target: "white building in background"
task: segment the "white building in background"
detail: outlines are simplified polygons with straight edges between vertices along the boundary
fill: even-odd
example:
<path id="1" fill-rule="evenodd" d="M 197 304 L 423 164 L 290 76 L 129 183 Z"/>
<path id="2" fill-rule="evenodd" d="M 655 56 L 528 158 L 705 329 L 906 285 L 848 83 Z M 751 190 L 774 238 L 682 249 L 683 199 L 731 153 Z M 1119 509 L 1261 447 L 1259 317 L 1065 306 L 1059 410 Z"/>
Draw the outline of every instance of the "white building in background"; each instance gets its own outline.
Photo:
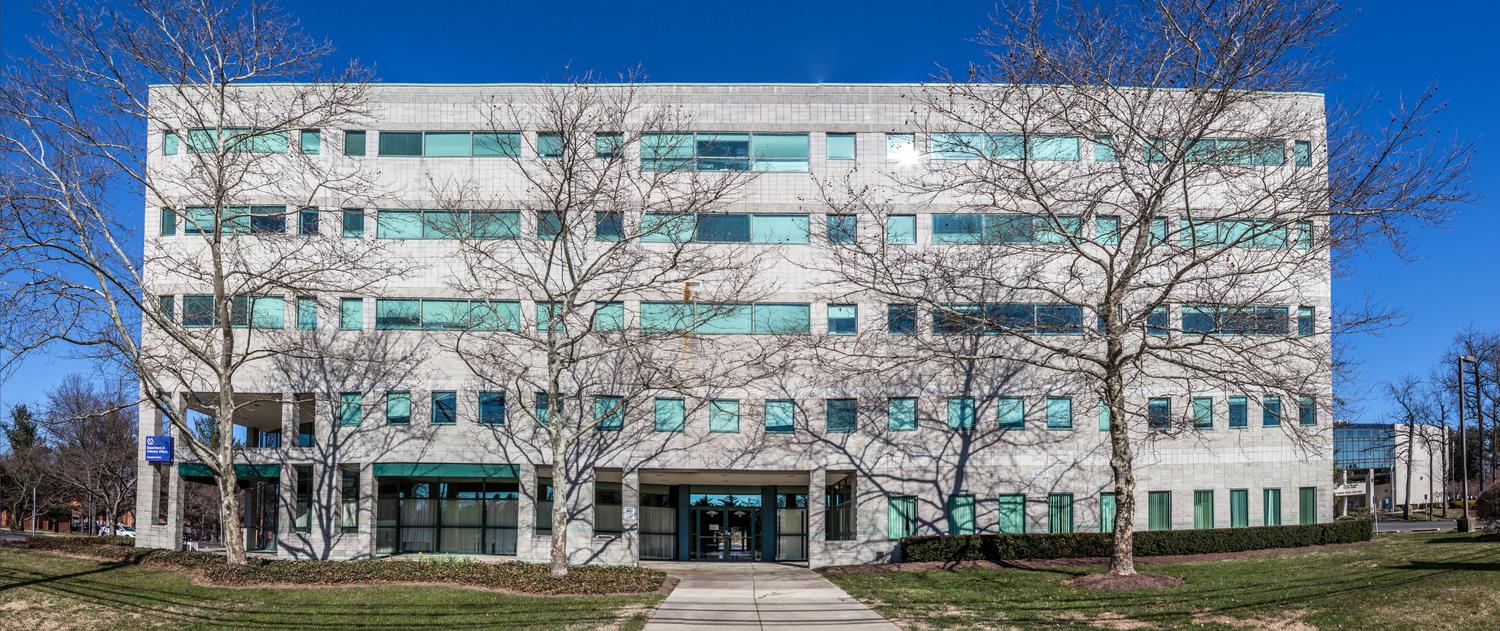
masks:
<path id="1" fill-rule="evenodd" d="M 719 560 L 806 560 L 813 566 L 889 560 L 901 536 L 927 533 L 1087 531 L 1106 529 L 1114 510 L 1105 423 L 1093 394 L 1058 390 L 1051 375 L 1025 368 L 1021 385 L 966 390 L 942 380 L 852 391 L 824 373 L 797 374 L 785 384 L 714 394 L 706 406 L 666 396 L 632 405 L 621 422 L 647 431 L 640 445 L 601 456 L 574 504 L 569 546 L 578 562 L 634 563 L 642 559 Z M 519 408 L 546 404 L 531 392 L 503 392 L 482 385 L 452 353 L 433 343 L 422 368 L 401 383 L 352 388 L 268 362 L 247 372 L 241 390 L 266 399 L 239 418 L 249 547 L 287 558 L 364 558 L 420 552 L 509 555 L 539 561 L 548 555 L 551 463 L 528 444 L 532 432 Z M 814 178 L 845 177 L 875 185 L 928 165 L 930 144 L 910 122 L 914 85 L 660 85 L 645 92 L 692 114 L 693 150 L 674 158 L 691 169 L 743 169 L 760 172 L 742 196 L 722 209 L 734 217 L 720 237 L 772 251 L 777 294 L 755 304 L 785 334 L 815 336 L 848 330 L 931 335 L 930 317 L 854 296 L 833 298 L 814 270 L 827 247 Z M 380 247 L 423 271 L 370 290 L 255 302 L 256 326 L 352 339 L 378 333 L 416 345 L 442 332 L 399 330 L 384 319 L 393 310 L 438 311 L 458 296 L 444 272 L 457 247 L 401 214 L 433 206 L 429 182 L 470 178 L 495 198 L 520 185 L 509 153 L 536 160 L 539 128 L 489 135 L 475 109 L 492 98 L 533 96 L 538 86 L 374 85 L 378 108 L 366 128 L 308 130 L 267 151 L 316 152 L 314 159 L 367 165 L 389 193 L 370 200 L 319 198 L 310 214 L 296 200 L 261 198 L 238 201 L 290 219 L 263 221 L 261 229 L 334 235 Z M 1141 435 L 1138 450 L 1138 529 L 1234 527 L 1326 521 L 1332 517 L 1327 421 L 1312 403 L 1259 392 L 1153 393 L 1147 388 L 1132 395 L 1207 415 L 1198 432 L 1170 439 Z M 173 462 L 146 462 L 146 441 L 165 432 L 155 409 L 143 409 L 138 541 L 144 546 L 180 546 L 183 484 L 202 482 L 207 471 L 180 448 Z M 934 219 L 961 210 L 956 200 L 897 199 L 899 221 L 854 220 L 857 231 L 934 248 Z M 194 247 L 188 223 L 195 201 L 183 198 L 145 209 L 147 253 Z M 146 287 L 185 319 L 202 317 L 205 288 L 185 286 L 159 268 Z M 158 172 L 187 157 L 183 129 L 151 128 L 150 168 Z M 1326 274 L 1283 312 L 1282 325 L 1330 312 Z M 1090 167 L 1097 155 L 1087 137 L 1054 140 L 1046 158 Z M 502 211 L 493 217 L 507 239 L 538 239 L 536 217 Z M 626 300 L 620 308 L 626 323 L 650 326 L 650 300 Z M 187 410 L 213 385 L 182 382 L 174 395 Z M 1322 431 L 1321 449 L 1298 444 L 1286 426 Z M 1311 111 L 1322 112 L 1321 95 L 1291 95 Z M 537 306 L 516 299 L 514 313 L 531 314 Z M 1298 158 L 1266 169 L 1306 168 Z M 753 322 L 730 335 L 760 335 Z"/>
<path id="2" fill-rule="evenodd" d="M 1412 506 L 1426 506 L 1446 501 L 1446 480 L 1443 472 L 1448 468 L 1447 455 L 1450 443 L 1454 438 L 1448 428 L 1428 425 L 1384 424 L 1353 424 L 1333 428 L 1334 464 L 1339 483 L 1335 487 L 1335 511 L 1337 517 L 1378 505 L 1383 510 L 1397 509 L 1407 503 L 1408 491 Z"/>

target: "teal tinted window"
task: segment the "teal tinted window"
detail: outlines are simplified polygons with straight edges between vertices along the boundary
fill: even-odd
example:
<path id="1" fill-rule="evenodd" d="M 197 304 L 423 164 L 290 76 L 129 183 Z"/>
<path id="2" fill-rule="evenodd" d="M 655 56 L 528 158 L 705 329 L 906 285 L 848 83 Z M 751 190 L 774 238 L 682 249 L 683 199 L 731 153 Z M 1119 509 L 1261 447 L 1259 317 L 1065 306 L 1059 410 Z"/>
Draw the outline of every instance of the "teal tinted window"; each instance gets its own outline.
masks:
<path id="1" fill-rule="evenodd" d="M 709 426 L 710 432 L 727 433 L 736 433 L 740 431 L 739 423 L 740 415 L 740 404 L 738 400 L 726 399 L 715 399 L 709 403 Z"/>
<path id="2" fill-rule="evenodd" d="M 805 172 L 808 168 L 809 143 L 807 133 L 796 134 L 723 132 L 703 133 L 642 134 L 642 171 L 667 171 L 684 170 L 717 171 Z"/>
<path id="3" fill-rule="evenodd" d="M 826 157 L 830 160 L 854 160 L 856 155 L 856 136 L 852 133 L 827 133 L 826 138 L 827 148 Z"/>
<path id="4" fill-rule="evenodd" d="M 1113 140 L 1110 136 L 1096 136 L 1093 141 L 1093 154 L 1095 162 L 1107 163 L 1118 162 Z"/>
<path id="5" fill-rule="evenodd" d="M 998 526 L 999 532 L 1007 534 L 1020 534 L 1025 532 L 1025 496 L 1020 494 L 1003 494 L 998 496 Z"/>
<path id="6" fill-rule="evenodd" d="M 1281 516 L 1282 512 L 1280 488 L 1267 488 L 1263 490 L 1263 525 L 1270 526 L 1279 526 L 1282 522 Z"/>
<path id="7" fill-rule="evenodd" d="M 536 392 L 534 399 L 535 416 L 539 424 L 546 425 L 549 423 L 551 407 L 548 395 L 542 392 Z M 561 405 L 558 410 L 561 412 Z"/>
<path id="8" fill-rule="evenodd" d="M 188 150 L 199 153 L 212 152 L 221 147 L 226 153 L 287 153 L 290 136 L 287 131 L 243 128 L 225 128 L 218 130 L 202 128 L 188 130 L 187 139 Z"/>
<path id="9" fill-rule="evenodd" d="M 175 211 L 168 208 L 160 208 L 159 225 L 159 232 L 160 236 L 174 236 L 177 231 L 177 215 Z"/>
<path id="10" fill-rule="evenodd" d="M 795 428 L 795 406 L 792 400 L 767 400 L 765 404 L 765 432 L 770 433 L 792 433 Z"/>
<path id="11" fill-rule="evenodd" d="M 209 295 L 184 295 L 183 300 L 183 310 L 182 325 L 189 327 L 201 327 L 212 326 L 216 320 L 216 311 L 213 297 Z"/>
<path id="12" fill-rule="evenodd" d="M 1018 243 L 1036 244 L 1064 243 L 1082 236 L 1081 230 L 1082 222 L 1079 216 L 1058 216 L 1050 217 L 1015 214 L 944 213 L 932 215 L 933 225 L 932 242 L 940 244 Z"/>
<path id="13" fill-rule="evenodd" d="M 1242 396 L 1231 396 L 1227 398 L 1228 406 L 1228 424 L 1230 428 L 1244 428 L 1248 426 L 1248 402 L 1246 397 Z"/>
<path id="14" fill-rule="evenodd" d="M 826 231 L 829 242 L 833 244 L 848 244 L 856 242 L 857 236 L 857 216 L 851 215 L 830 214 L 826 216 Z"/>
<path id="15" fill-rule="evenodd" d="M 917 154 L 914 134 L 906 133 L 886 133 L 886 156 L 888 160 L 907 161 L 913 161 L 917 159 Z"/>
<path id="16" fill-rule="evenodd" d="M 409 330 L 421 328 L 422 318 L 421 301 L 416 299 L 376 299 L 376 313 L 375 328 L 379 330 Z"/>
<path id="17" fill-rule="evenodd" d="M 1312 336 L 1315 331 L 1315 308 L 1310 306 L 1298 307 L 1297 326 L 1298 335 L 1302 337 Z"/>
<path id="18" fill-rule="evenodd" d="M 1048 495 L 1048 533 L 1071 533 L 1074 529 L 1073 504 L 1073 495 L 1069 493 L 1053 493 Z"/>
<path id="19" fill-rule="evenodd" d="M 1016 134 L 948 133 L 936 133 L 932 135 L 933 156 L 942 159 L 975 159 L 984 157 L 998 159 L 1023 159 L 1057 161 L 1076 161 L 1080 159 L 1079 139 L 1075 137 L 1059 136 L 1036 136 L 1026 137 Z"/>
<path id="20" fill-rule="evenodd" d="M 1211 529 L 1215 526 L 1214 494 L 1213 490 L 1194 490 L 1194 529 Z"/>
<path id="21" fill-rule="evenodd" d="M 886 224 L 886 244 L 914 244 L 916 240 L 916 217 L 912 215 L 896 215 L 887 217 Z"/>
<path id="22" fill-rule="evenodd" d="M 915 335 L 917 328 L 917 305 L 887 305 L 887 327 L 889 335 Z"/>
<path id="23" fill-rule="evenodd" d="M 567 226 L 561 213 L 550 211 L 542 211 L 537 213 L 537 238 L 543 240 L 554 240 L 563 234 Z"/>
<path id="24" fill-rule="evenodd" d="M 506 423 L 506 404 L 504 392 L 496 391 L 480 391 L 478 395 L 479 423 L 489 425 L 501 425 Z"/>
<path id="25" fill-rule="evenodd" d="M 565 148 L 565 140 L 562 135 L 555 133 L 539 133 L 537 136 L 537 152 L 540 158 L 558 158 L 563 155 Z"/>
<path id="26" fill-rule="evenodd" d="M 594 396 L 594 416 L 596 429 L 607 431 L 618 431 L 622 429 L 624 413 L 623 404 L 623 398 L 618 396 L 602 396 Z"/>
<path id="27" fill-rule="evenodd" d="M 622 154 L 624 146 L 624 136 L 620 133 L 597 133 L 595 136 L 595 152 L 598 157 L 613 157 Z"/>
<path id="28" fill-rule="evenodd" d="M 535 314 L 536 328 L 537 332 L 558 331 L 566 331 L 565 319 L 566 315 L 561 303 L 537 302 L 535 306 Z"/>
<path id="29" fill-rule="evenodd" d="M 508 133 L 474 133 L 472 139 L 472 155 L 476 157 L 519 157 L 522 137 L 516 131 Z"/>
<path id="30" fill-rule="evenodd" d="M 685 430 L 685 407 L 684 400 L 680 398 L 665 398 L 657 397 L 655 401 L 654 413 L 655 421 L 655 430 L 659 432 L 681 432 Z"/>
<path id="31" fill-rule="evenodd" d="M 830 335 L 855 335 L 858 329 L 857 305 L 829 305 L 827 309 L 828 323 L 828 331 Z"/>
<path id="32" fill-rule="evenodd" d="M 1155 306 L 1146 318 L 1146 331 L 1148 335 L 1157 336 L 1165 336 L 1169 334 L 1170 326 L 1170 311 L 1168 306 Z"/>
<path id="33" fill-rule="evenodd" d="M 806 334 L 810 332 L 810 306 L 806 304 L 755 304 L 754 309 L 754 333 L 759 334 Z"/>
<path id="34" fill-rule="evenodd" d="M 421 132 L 380 131 L 377 136 L 378 142 L 378 156 L 395 156 L 406 157 L 422 155 L 423 136 Z"/>
<path id="35" fill-rule="evenodd" d="M 625 322 L 624 304 L 620 302 L 611 302 L 609 303 L 596 303 L 593 319 L 593 326 L 600 331 L 608 331 L 623 330 Z"/>
<path id="36" fill-rule="evenodd" d="M 422 213 L 415 211 L 380 210 L 376 216 L 377 238 L 386 239 L 419 239 L 423 237 L 422 224 Z"/>
<path id="37" fill-rule="evenodd" d="M 595 213 L 595 239 L 599 241 L 612 242 L 617 242 L 622 239 L 624 230 L 624 219 L 622 213 L 614 211 L 601 211 Z"/>
<path id="38" fill-rule="evenodd" d="M 431 423 L 436 424 L 453 424 L 457 422 L 457 393 L 453 391 L 433 391 L 432 395 L 431 408 Z"/>
<path id="39" fill-rule="evenodd" d="M 955 495 L 949 498 L 948 507 L 949 535 L 967 535 L 976 533 L 975 520 L 975 501 L 973 495 Z"/>
<path id="40" fill-rule="evenodd" d="M 753 134 L 751 140 L 753 170 L 765 172 L 807 172 L 809 167 L 809 136 L 805 133 L 799 134 Z"/>
<path id="41" fill-rule="evenodd" d="M 1102 245 L 1118 245 L 1120 242 L 1120 221 L 1119 217 L 1113 216 L 1100 216 L 1095 219 L 1096 242 Z"/>
<path id="42" fill-rule="evenodd" d="M 158 309 L 160 314 L 163 319 L 169 322 L 173 322 L 176 318 L 175 311 L 175 300 L 174 296 L 168 295 L 158 296 Z"/>
<path id="43" fill-rule="evenodd" d="M 917 526 L 916 498 L 910 496 L 890 497 L 888 503 L 888 515 L 887 532 L 889 540 L 898 540 L 915 534 Z"/>
<path id="44" fill-rule="evenodd" d="M 1317 523 L 1317 514 L 1318 496 L 1316 487 L 1301 487 L 1299 490 L 1299 524 L 1308 525 Z"/>
<path id="45" fill-rule="evenodd" d="M 1281 400 L 1279 396 L 1273 395 L 1267 395 L 1263 397 L 1262 405 L 1263 415 L 1263 426 L 1279 426 L 1281 422 Z"/>
<path id="46" fill-rule="evenodd" d="M 424 134 L 422 155 L 434 157 L 464 157 L 472 155 L 472 140 L 470 132 L 428 132 Z"/>
<path id="47" fill-rule="evenodd" d="M 351 393 L 346 392 L 340 394 L 338 413 L 339 425 L 344 426 L 356 426 L 360 424 L 362 420 L 362 395 L 359 393 Z"/>
<path id="48" fill-rule="evenodd" d="M 1117 512 L 1117 499 L 1115 493 L 1109 492 L 1100 493 L 1100 532 L 1112 532 L 1113 530 Z"/>
<path id="49" fill-rule="evenodd" d="M 857 424 L 857 401 L 853 399 L 829 399 L 826 403 L 826 415 L 827 431 L 831 433 L 847 433 L 855 431 Z"/>
<path id="50" fill-rule="evenodd" d="M 1313 226 L 1311 221 L 1296 222 L 1297 230 L 1295 248 L 1305 250 L 1311 249 L 1313 241 Z"/>
<path id="51" fill-rule="evenodd" d="M 1230 527 L 1239 528 L 1247 527 L 1249 522 L 1248 515 L 1249 510 L 1248 501 L 1248 489 L 1231 489 L 1229 492 L 1230 514 Z"/>
<path id="52" fill-rule="evenodd" d="M 1298 412 L 1299 424 L 1306 426 L 1316 425 L 1317 421 L 1316 407 L 1313 399 L 1310 397 L 1298 397 Z"/>
<path id="53" fill-rule="evenodd" d="M 754 243 L 777 244 L 805 244 L 809 242 L 809 223 L 807 215 L 757 215 L 753 216 L 750 235 L 750 241 Z"/>
<path id="54" fill-rule="evenodd" d="M 408 424 L 410 420 L 411 408 L 411 397 L 410 392 L 402 391 L 394 391 L 386 393 L 386 419 L 388 424 Z"/>
<path id="55" fill-rule="evenodd" d="M 917 420 L 916 416 L 917 402 L 916 398 L 889 398 L 887 402 L 887 425 L 889 430 L 896 431 L 908 431 L 917 429 Z"/>
<path id="56" fill-rule="evenodd" d="M 321 139 L 319 130 L 301 130 L 299 137 L 299 147 L 301 152 L 305 154 L 319 154 L 321 150 Z"/>
<path id="57" fill-rule="evenodd" d="M 363 299 L 359 298 L 342 298 L 340 302 L 340 321 L 339 328 L 345 330 L 358 330 L 363 328 L 364 319 L 363 310 Z"/>
<path id="58" fill-rule="evenodd" d="M 179 151 L 179 135 L 175 132 L 167 131 L 163 133 L 163 151 L 164 155 L 177 155 Z"/>
<path id="59" fill-rule="evenodd" d="M 1171 530 L 1172 524 L 1171 491 L 1153 491 L 1148 493 L 1148 530 L 1158 531 L 1163 530 Z"/>
<path id="60" fill-rule="evenodd" d="M 1046 401 L 1047 429 L 1072 429 L 1072 399 L 1067 397 L 1049 397 Z"/>
<path id="61" fill-rule="evenodd" d="M 1309 141 L 1295 141 L 1294 146 L 1294 162 L 1296 167 L 1308 167 L 1312 166 L 1312 156 L 1311 145 Z"/>
<path id="62" fill-rule="evenodd" d="M 1148 427 L 1151 429 L 1167 429 L 1170 425 L 1171 410 L 1170 399 L 1166 398 L 1153 398 L 1148 401 L 1147 415 Z"/>
<path id="63" fill-rule="evenodd" d="M 685 243 L 694 240 L 698 224 L 697 219 L 693 214 L 646 213 L 642 218 L 641 227 L 641 241 L 645 242 L 668 243 Z"/>
<path id="64" fill-rule="evenodd" d="M 1212 429 L 1213 425 L 1213 399 L 1209 397 L 1193 397 L 1191 402 L 1194 427 L 1200 429 Z"/>
<path id="65" fill-rule="evenodd" d="M 1019 397 L 999 397 L 996 402 L 998 421 L 1000 429 L 1022 429 L 1024 425 L 1024 400 Z"/>
<path id="66" fill-rule="evenodd" d="M 1098 405 L 1098 426 L 1101 431 L 1109 431 L 1111 424 L 1111 414 L 1108 402 L 1104 401 L 1100 401 Z"/>
<path id="67" fill-rule="evenodd" d="M 950 397 L 947 401 L 947 411 L 948 427 L 956 429 L 970 429 L 974 428 L 975 403 L 973 397 Z"/>
<path id="68" fill-rule="evenodd" d="M 362 156 L 366 155 L 366 132 L 362 131 L 346 130 L 344 133 L 344 156 Z"/>
<path id="69" fill-rule="evenodd" d="M 362 238 L 364 234 L 364 214 L 363 210 L 357 209 L 343 209 L 341 212 L 341 236 L 344 238 Z"/>

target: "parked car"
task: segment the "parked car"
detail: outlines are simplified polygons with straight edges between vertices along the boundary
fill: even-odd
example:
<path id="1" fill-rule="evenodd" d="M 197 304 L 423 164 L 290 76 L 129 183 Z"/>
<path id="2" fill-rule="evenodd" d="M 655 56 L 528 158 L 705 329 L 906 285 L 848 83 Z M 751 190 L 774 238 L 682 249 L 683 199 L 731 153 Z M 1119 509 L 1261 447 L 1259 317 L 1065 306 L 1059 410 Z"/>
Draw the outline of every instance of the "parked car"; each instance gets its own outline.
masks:
<path id="1" fill-rule="evenodd" d="M 98 531 L 99 536 L 108 536 L 110 535 L 134 538 L 136 533 L 132 527 L 123 525 L 116 525 L 112 534 L 110 531 L 110 527 L 107 525 L 100 527 Z"/>

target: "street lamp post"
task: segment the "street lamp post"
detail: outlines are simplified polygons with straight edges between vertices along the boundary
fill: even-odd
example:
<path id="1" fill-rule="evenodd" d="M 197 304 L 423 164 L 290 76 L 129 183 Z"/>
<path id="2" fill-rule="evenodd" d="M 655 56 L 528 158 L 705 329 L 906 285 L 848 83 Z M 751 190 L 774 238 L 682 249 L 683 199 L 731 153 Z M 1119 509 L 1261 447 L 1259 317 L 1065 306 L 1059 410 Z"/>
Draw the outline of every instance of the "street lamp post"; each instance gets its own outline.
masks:
<path id="1" fill-rule="evenodd" d="M 1465 403 L 1464 382 L 1464 362 L 1475 362 L 1474 356 L 1464 355 L 1458 357 L 1457 370 L 1458 419 L 1460 427 L 1461 459 L 1461 496 L 1462 512 L 1457 524 L 1457 532 L 1469 532 L 1471 528 L 1469 514 L 1468 496 L 1469 492 L 1468 485 L 1469 476 L 1464 403 Z"/>

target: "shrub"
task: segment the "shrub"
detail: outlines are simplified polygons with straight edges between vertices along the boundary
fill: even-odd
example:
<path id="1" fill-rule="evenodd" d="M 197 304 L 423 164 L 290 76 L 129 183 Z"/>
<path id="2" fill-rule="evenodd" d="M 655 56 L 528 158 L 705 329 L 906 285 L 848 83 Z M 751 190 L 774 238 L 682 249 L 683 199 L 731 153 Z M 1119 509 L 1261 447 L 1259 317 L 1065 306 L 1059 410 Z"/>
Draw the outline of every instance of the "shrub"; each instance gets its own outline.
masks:
<path id="1" fill-rule="evenodd" d="M 660 588 L 665 578 L 664 572 L 640 567 L 616 566 L 575 566 L 564 580 L 551 579 L 548 565 L 513 561 L 492 563 L 453 561 L 365 560 L 351 561 L 281 560 L 251 559 L 243 566 L 227 566 L 222 556 L 214 553 L 141 548 L 88 538 L 39 538 L 25 544 L 31 549 L 69 553 L 114 562 L 193 571 L 211 583 L 225 585 L 299 584 L 314 585 L 377 583 L 448 583 L 498 589 L 529 594 L 564 595 L 634 593 L 653 592 Z"/>
<path id="2" fill-rule="evenodd" d="M 1480 524 L 1492 525 L 1500 524 L 1500 483 L 1490 485 L 1480 494 L 1475 504 L 1475 517 Z"/>
<path id="3" fill-rule="evenodd" d="M 1241 528 L 1135 532 L 1134 551 L 1140 556 L 1203 554 L 1367 541 L 1374 535 L 1371 522 L 1362 520 L 1314 524 Z M 1035 534 L 993 534 L 907 537 L 901 541 L 902 560 L 915 562 L 928 561 L 945 562 L 979 560 L 989 561 L 1105 557 L 1111 554 L 1114 537 L 1109 533 L 1039 533 Z"/>

